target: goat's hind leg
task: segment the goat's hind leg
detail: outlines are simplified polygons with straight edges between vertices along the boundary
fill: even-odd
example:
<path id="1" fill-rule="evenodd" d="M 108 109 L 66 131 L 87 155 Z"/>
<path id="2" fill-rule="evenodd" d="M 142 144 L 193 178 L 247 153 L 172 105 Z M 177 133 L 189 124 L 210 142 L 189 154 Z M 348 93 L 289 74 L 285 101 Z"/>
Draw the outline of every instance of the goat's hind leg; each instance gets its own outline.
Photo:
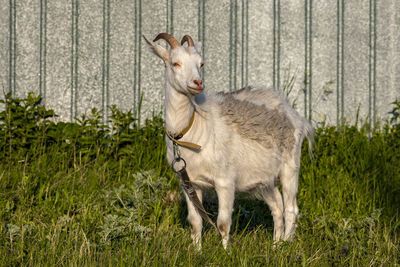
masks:
<path id="1" fill-rule="evenodd" d="M 280 179 L 281 181 L 283 197 L 284 205 L 284 211 L 285 229 L 284 240 L 291 240 L 294 235 L 296 227 L 296 220 L 299 210 L 298 211 L 297 200 L 298 182 L 299 168 L 293 165 L 286 164 L 281 171 Z"/>
<path id="2" fill-rule="evenodd" d="M 269 207 L 270 210 L 273 217 L 274 225 L 274 233 L 273 237 L 275 242 L 279 241 L 283 236 L 284 232 L 283 209 L 282 195 L 281 194 L 277 186 L 272 187 L 274 188 L 263 188 L 262 191 L 262 197 Z"/>
<path id="3" fill-rule="evenodd" d="M 188 210 L 188 215 L 187 219 L 191 225 L 191 236 L 194 246 L 199 250 L 201 250 L 201 246 L 202 224 L 202 220 L 201 216 L 193 204 L 190 200 L 184 189 L 183 191 L 186 199 Z M 195 189 L 196 193 L 200 201 L 201 203 L 202 201 L 202 193 L 201 189 Z"/>

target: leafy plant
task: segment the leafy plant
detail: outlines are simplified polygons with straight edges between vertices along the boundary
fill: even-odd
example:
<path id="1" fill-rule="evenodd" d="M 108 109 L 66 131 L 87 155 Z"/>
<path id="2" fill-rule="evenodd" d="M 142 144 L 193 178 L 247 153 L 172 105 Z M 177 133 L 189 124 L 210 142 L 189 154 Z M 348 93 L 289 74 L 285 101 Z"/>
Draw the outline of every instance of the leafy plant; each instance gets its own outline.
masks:
<path id="1" fill-rule="evenodd" d="M 392 117 L 390 119 L 390 124 L 396 127 L 397 126 L 399 126 L 400 122 L 400 101 L 396 99 L 395 101 L 390 104 L 394 105 L 394 106 L 391 112 L 388 113 L 392 115 Z"/>
<path id="2" fill-rule="evenodd" d="M 152 202 L 156 199 L 160 199 L 167 188 L 168 184 L 166 178 L 158 177 L 153 170 L 144 172 L 139 172 L 133 175 L 133 184 L 129 187 L 122 185 L 111 190 L 104 190 L 101 203 L 106 203 L 105 207 L 107 214 L 104 218 L 104 223 L 100 226 L 100 230 L 99 234 L 101 238 L 101 242 L 106 243 L 115 240 L 131 238 L 135 235 L 142 237 L 148 233 L 153 232 L 151 228 L 142 225 L 146 218 L 154 212 Z"/>
<path id="3" fill-rule="evenodd" d="M 26 151 L 33 148 L 37 149 L 41 152 L 47 140 L 47 132 L 54 124 L 51 120 L 51 118 L 55 117 L 54 111 L 48 110 L 40 104 L 42 100 L 41 96 L 37 96 L 33 93 L 29 93 L 26 99 L 20 99 L 12 98 L 10 93 L 6 95 L 5 100 L 0 100 L 0 103 L 6 104 L 4 111 L 0 112 L 0 131 L 2 134 L 2 139 L 0 143 L 0 148 L 3 154 L 12 157 L 12 151 L 17 147 Z"/>

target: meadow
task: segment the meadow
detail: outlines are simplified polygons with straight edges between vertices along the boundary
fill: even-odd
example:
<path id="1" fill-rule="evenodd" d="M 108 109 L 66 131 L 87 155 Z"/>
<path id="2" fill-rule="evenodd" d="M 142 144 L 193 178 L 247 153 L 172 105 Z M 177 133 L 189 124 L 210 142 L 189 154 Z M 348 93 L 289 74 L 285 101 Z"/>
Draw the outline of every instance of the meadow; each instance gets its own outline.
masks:
<path id="1" fill-rule="evenodd" d="M 90 113 L 77 119 L 76 123 L 54 122 L 54 112 L 40 105 L 41 98 L 31 93 L 26 99 L 13 99 L 8 95 L 2 103 L 5 108 L 0 115 L 0 266 L 26 266 L 110 266 L 328 266 L 400 266 L 400 103 L 395 100 L 390 118 L 374 129 L 359 121 L 354 124 L 345 123 L 338 127 L 321 124 L 315 130 L 314 161 L 310 159 L 306 141 L 303 145 L 299 185 L 298 202 L 300 210 L 297 230 L 293 242 L 283 242 L 274 247 L 272 239 L 273 221 L 265 203 L 240 194 L 235 202 L 231 234 L 235 240 L 226 252 L 222 247 L 220 238 L 212 227 L 205 224 L 202 253 L 198 252 L 191 243 L 186 207 L 177 178 L 165 160 L 165 134 L 161 114 L 154 114 L 153 118 L 140 123 L 131 112 L 122 112 L 114 106 L 110 107 L 110 119 L 108 123 L 102 121 L 101 111 L 94 109 Z M 208 192 L 205 198 L 205 207 L 215 222 L 217 213 L 217 200 L 215 194 Z"/>

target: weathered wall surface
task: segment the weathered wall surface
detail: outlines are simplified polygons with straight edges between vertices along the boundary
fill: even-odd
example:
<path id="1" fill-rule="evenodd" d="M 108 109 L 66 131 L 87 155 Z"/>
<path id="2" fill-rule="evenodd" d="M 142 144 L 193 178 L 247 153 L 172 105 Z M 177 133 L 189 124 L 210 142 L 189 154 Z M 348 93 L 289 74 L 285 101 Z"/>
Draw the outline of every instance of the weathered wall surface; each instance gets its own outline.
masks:
<path id="1" fill-rule="evenodd" d="M 325 119 L 333 125 L 342 119 L 353 122 L 359 109 L 361 119 L 374 121 L 386 117 L 392 101 L 400 97 L 400 2 L 396 0 L 375 1 L 339 0 L 335 1 L 249 0 L 102 0 L 12 0 L 8 1 L 2 0 L 0 7 L 0 66 L 2 70 L 0 78 L 3 89 L 17 97 L 25 96 L 30 90 L 42 94 L 45 105 L 55 110 L 62 120 L 72 120 L 94 107 L 104 110 L 110 105 L 115 104 L 120 108 L 137 110 L 142 95 L 142 116 L 147 116 L 162 109 L 163 91 L 163 63 L 148 51 L 140 35 L 153 38 L 160 32 L 172 32 L 179 40 L 185 33 L 203 42 L 205 63 L 204 79 L 208 92 L 236 90 L 247 84 L 259 86 L 274 87 L 278 90 L 284 90 L 288 82 L 294 76 L 293 87 L 289 96 L 298 111 L 316 123 Z M 105 111 L 104 118 L 109 114 Z"/>

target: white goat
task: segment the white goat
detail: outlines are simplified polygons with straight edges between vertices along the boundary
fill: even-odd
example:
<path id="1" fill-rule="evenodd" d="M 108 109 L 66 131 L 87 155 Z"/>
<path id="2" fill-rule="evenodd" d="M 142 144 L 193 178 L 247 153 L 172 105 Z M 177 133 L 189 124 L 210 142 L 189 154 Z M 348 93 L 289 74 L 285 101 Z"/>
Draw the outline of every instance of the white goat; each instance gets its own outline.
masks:
<path id="1" fill-rule="evenodd" d="M 217 225 L 222 237 L 222 243 L 225 249 L 228 243 L 235 192 L 249 192 L 262 199 L 267 203 L 272 213 L 274 224 L 274 241 L 291 239 L 295 231 L 295 223 L 298 212 L 296 200 L 300 162 L 301 146 L 304 137 L 308 138 L 311 150 L 313 134 L 312 126 L 302 117 L 277 93 L 271 90 L 252 89 L 248 87 L 232 93 L 220 93 L 209 96 L 202 94 L 204 88 L 200 74 L 203 63 L 200 53 L 201 43 L 194 44 L 191 36 L 185 36 L 180 43 L 169 34 L 161 33 L 151 42 L 146 39 L 153 52 L 165 62 L 165 115 L 166 131 L 172 136 L 184 135 L 180 140 L 197 144 L 201 146 L 200 150 L 188 148 L 184 146 L 180 147 L 181 155 L 186 161 L 188 174 L 198 196 L 202 201 L 202 189 L 214 188 L 218 197 L 218 214 Z M 196 245 L 201 249 L 202 218 L 184 191 L 188 209 L 188 220 L 192 227 L 191 237 Z M 167 160 L 171 165 L 174 158 L 173 142 L 166 136 L 167 150 Z M 170 44 L 171 51 L 153 43 L 160 39 L 164 39 Z M 283 198 L 277 185 L 277 181 L 281 182 Z M 187 47 L 183 46 L 185 42 L 189 43 Z"/>

